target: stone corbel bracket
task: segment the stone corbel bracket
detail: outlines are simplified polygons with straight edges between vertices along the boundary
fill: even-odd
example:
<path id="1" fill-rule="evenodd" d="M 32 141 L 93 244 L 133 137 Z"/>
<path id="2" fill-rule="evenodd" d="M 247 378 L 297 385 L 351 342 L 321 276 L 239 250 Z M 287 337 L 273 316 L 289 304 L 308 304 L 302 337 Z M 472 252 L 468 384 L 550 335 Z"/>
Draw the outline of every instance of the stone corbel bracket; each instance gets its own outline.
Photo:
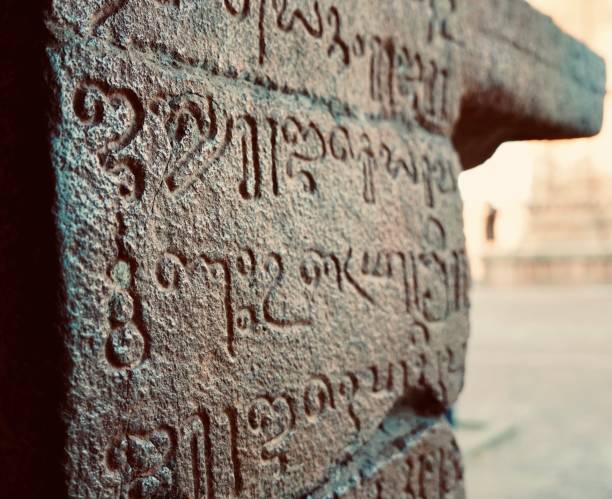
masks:
<path id="1" fill-rule="evenodd" d="M 491 156 L 498 146 L 505 141 L 540 139 L 566 139 L 596 135 L 600 131 L 603 117 L 603 101 L 605 94 L 606 71 L 604 61 L 584 45 L 559 29 L 550 18 L 536 11 L 524 1 L 508 0 L 474 0 L 459 11 L 462 18 L 459 25 L 470 33 L 464 33 L 464 38 L 472 43 L 463 46 L 464 61 L 462 65 L 464 88 L 460 115 L 453 132 L 453 140 L 465 168 L 476 166 Z"/>

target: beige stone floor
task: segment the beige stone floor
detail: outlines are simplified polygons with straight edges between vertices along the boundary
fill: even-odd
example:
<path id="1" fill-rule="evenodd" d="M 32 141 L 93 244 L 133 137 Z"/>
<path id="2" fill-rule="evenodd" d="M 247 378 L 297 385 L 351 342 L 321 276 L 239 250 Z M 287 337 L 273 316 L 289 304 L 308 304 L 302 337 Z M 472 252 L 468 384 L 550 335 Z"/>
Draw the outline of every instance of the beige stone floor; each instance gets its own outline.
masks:
<path id="1" fill-rule="evenodd" d="M 472 296 L 472 335 L 467 366 L 466 387 L 457 409 L 459 422 L 492 430 L 492 436 L 483 430 L 459 430 L 460 443 L 465 447 L 468 496 L 472 499 L 612 499 L 612 286 L 564 287 L 540 287 L 502 289 L 475 287 Z"/>

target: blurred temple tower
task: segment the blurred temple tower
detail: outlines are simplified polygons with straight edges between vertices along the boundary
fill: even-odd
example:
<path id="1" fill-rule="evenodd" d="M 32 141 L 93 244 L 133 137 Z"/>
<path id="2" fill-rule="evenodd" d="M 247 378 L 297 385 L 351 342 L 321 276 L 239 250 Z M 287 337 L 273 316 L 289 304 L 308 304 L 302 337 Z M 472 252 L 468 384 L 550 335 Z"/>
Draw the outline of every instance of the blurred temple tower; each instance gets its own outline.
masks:
<path id="1" fill-rule="evenodd" d="M 593 283 L 612 282 L 612 176 L 594 167 L 587 159 L 578 164 L 560 165 L 551 158 L 536 165 L 533 179 L 531 199 L 527 206 L 523 238 L 514 250 L 497 249 L 493 239 L 483 254 L 484 280 L 490 284 L 573 283 Z M 488 236 L 492 228 L 487 227 Z"/>
<path id="2" fill-rule="evenodd" d="M 595 138 L 561 143 L 536 142 L 527 144 L 511 144 L 502 146 L 489 162 L 476 170 L 464 173 L 460 181 L 465 201 L 465 216 L 467 244 L 475 281 L 493 285 L 571 283 L 612 283 L 612 101 L 609 90 L 605 106 L 604 126 L 601 134 Z M 609 73 L 612 66 L 612 0 L 529 0 L 535 7 L 548 14 L 564 29 L 591 45 L 606 59 Z"/>

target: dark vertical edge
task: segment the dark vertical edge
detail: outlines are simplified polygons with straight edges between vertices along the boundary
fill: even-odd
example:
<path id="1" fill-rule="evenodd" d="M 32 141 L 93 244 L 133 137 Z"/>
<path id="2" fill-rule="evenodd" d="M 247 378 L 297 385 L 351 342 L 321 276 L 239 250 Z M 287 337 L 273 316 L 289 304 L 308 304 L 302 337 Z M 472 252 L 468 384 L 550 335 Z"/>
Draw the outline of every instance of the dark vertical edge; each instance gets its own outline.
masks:
<path id="1" fill-rule="evenodd" d="M 45 47 L 49 42 L 44 25 L 44 17 L 50 0 L 3 0 L 0 10 L 0 348 L 0 497 L 38 498 L 67 496 L 63 453 L 65 430 L 61 411 L 64 405 L 66 361 L 61 334 L 59 311 L 61 281 L 54 209 L 55 201 L 55 181 L 50 158 L 49 135 L 52 97 L 45 77 L 47 65 Z"/>
<path id="2" fill-rule="evenodd" d="M 233 469 L 234 479 L 234 493 L 236 496 L 240 496 L 243 490 L 243 481 L 239 451 L 238 446 L 238 411 L 233 407 L 229 407 L 226 409 L 229 425 L 229 433 L 230 455 Z"/>

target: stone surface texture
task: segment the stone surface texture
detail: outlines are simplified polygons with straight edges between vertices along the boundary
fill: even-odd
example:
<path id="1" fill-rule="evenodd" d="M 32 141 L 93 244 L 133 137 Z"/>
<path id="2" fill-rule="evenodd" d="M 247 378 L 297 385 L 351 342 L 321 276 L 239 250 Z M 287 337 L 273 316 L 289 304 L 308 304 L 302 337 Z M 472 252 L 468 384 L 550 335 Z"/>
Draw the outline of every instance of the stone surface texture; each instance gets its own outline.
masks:
<path id="1" fill-rule="evenodd" d="M 602 61 L 520 0 L 406 0 L 334 2 L 327 0 L 54 0 L 45 12 L 51 162 L 55 185 L 55 210 L 62 294 L 60 330 L 65 354 L 64 461 L 68 496 L 109 498 L 354 497 L 464 498 L 462 465 L 457 447 L 441 414 L 456 401 L 462 387 L 468 331 L 469 279 L 457 178 L 461 170 L 478 164 L 504 140 L 574 137 L 598 132 L 606 77 Z"/>

